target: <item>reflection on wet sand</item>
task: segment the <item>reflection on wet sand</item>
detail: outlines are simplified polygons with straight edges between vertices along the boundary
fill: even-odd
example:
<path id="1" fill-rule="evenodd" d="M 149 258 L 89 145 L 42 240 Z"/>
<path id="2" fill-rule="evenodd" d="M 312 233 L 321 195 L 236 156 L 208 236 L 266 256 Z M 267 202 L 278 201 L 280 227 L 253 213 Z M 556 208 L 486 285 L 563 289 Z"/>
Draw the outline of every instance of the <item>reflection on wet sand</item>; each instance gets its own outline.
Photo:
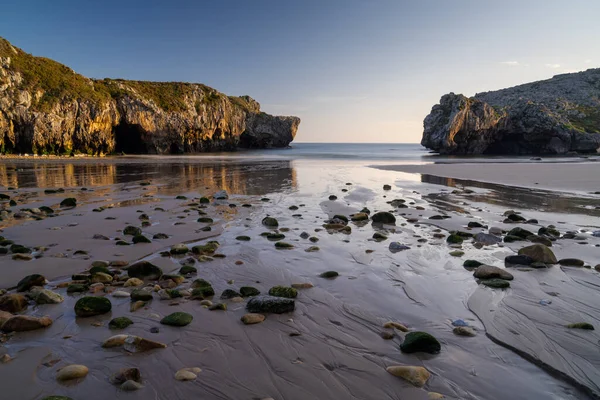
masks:
<path id="1" fill-rule="evenodd" d="M 509 208 L 526 208 L 550 212 L 583 214 L 593 216 L 600 216 L 600 211 L 598 207 L 598 200 L 594 198 L 584 198 L 563 193 L 509 186 L 499 184 L 451 178 L 422 174 L 421 181 L 425 183 L 455 187 L 461 189 L 467 187 L 474 187 L 490 190 L 486 193 L 469 193 L 468 198 L 473 201 L 488 203 Z M 445 197 L 448 193 L 438 193 L 429 195 L 432 199 Z"/>
<path id="2" fill-rule="evenodd" d="M 274 161 L 257 164 L 224 162 L 206 163 L 129 163 L 109 162 L 87 163 L 49 163 L 39 162 L 12 164 L 0 164 L 0 185 L 5 187 L 20 188 L 54 188 L 93 187 L 132 183 L 147 180 L 162 184 L 160 192 L 201 190 L 205 188 L 220 188 L 232 193 L 247 195 L 257 195 L 296 188 L 297 184 L 296 172 L 289 161 Z"/>

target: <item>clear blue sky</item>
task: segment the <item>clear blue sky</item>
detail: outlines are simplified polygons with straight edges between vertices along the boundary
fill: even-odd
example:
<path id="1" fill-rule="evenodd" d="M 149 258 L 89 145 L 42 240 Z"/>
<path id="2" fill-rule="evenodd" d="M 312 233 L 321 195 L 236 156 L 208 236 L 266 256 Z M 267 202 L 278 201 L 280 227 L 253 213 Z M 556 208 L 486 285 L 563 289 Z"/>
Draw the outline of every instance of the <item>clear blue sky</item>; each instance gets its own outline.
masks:
<path id="1" fill-rule="evenodd" d="M 144 80 L 202 82 L 230 95 L 249 94 L 260 102 L 265 112 L 300 116 L 303 121 L 296 140 L 307 142 L 416 142 L 420 140 L 423 119 L 442 94 L 452 91 L 468 95 L 550 77 L 554 74 L 600 66 L 600 1 L 596 0 L 477 0 L 381 0 L 311 0 L 111 1 L 22 1 L 2 5 L 0 13 L 0 35 L 32 54 L 53 58 L 90 77 L 108 77 Z"/>

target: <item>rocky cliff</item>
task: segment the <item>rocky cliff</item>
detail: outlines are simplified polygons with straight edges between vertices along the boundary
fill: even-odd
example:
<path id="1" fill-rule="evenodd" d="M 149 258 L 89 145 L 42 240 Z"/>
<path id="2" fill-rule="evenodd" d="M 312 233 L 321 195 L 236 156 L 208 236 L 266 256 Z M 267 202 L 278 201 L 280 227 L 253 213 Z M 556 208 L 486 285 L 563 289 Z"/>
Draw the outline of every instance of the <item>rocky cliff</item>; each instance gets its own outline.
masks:
<path id="1" fill-rule="evenodd" d="M 294 139 L 300 120 L 296 117 L 271 116 L 260 111 L 260 104 L 248 96 L 234 97 L 225 95 L 205 85 L 174 82 L 148 82 L 107 79 L 101 80 L 89 79 L 52 60 L 27 54 L 0 37 L 0 153 L 68 154 L 79 153 L 94 155 L 118 152 L 133 153 L 171 154 L 190 152 L 235 150 L 239 147 L 254 148 L 285 147 Z"/>
<path id="2" fill-rule="evenodd" d="M 421 145 L 443 154 L 564 154 L 569 152 L 586 153 L 597 153 L 600 148 L 600 69 L 591 69 L 584 72 L 559 75 L 547 80 L 522 85 L 507 89 L 477 94 L 470 98 L 452 93 L 443 96 L 424 121 L 424 131 Z"/>

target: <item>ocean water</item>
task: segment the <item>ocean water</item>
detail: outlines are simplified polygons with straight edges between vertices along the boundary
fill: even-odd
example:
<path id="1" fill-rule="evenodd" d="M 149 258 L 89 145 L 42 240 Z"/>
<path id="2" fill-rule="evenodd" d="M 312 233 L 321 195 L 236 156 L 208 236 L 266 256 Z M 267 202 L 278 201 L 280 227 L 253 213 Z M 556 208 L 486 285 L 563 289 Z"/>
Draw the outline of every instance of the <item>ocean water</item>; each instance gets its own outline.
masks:
<path id="1" fill-rule="evenodd" d="M 348 160 L 374 160 L 397 161 L 417 161 L 424 159 L 431 158 L 432 154 L 420 144 L 414 143 L 292 143 L 289 148 L 281 149 L 253 150 L 247 150 L 234 153 L 234 155 L 247 156 L 256 156 L 262 158 L 305 159 L 326 159 L 333 160 L 337 159 Z"/>

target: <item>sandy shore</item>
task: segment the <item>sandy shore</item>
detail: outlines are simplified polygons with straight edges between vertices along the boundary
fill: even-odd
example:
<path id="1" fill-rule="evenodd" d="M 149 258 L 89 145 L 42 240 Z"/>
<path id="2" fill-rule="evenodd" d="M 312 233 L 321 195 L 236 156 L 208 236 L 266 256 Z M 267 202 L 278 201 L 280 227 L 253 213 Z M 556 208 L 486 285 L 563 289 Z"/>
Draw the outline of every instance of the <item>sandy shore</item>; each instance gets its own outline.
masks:
<path id="1" fill-rule="evenodd" d="M 479 246 L 471 238 L 452 246 L 445 241 L 450 232 L 483 233 L 493 226 L 506 232 L 516 227 L 534 231 L 554 223 L 564 236 L 551 242 L 556 258 L 579 258 L 592 267 L 599 263 L 600 237 L 591 236 L 600 222 L 594 211 L 578 206 L 584 199 L 561 195 L 553 202 L 549 193 L 501 200 L 502 193 L 478 188 L 452 191 L 438 185 L 399 180 L 397 172 L 351 164 L 308 161 L 202 165 L 179 163 L 104 165 L 21 165 L 0 171 L 1 192 L 17 202 L 0 222 L 1 236 L 33 249 L 33 260 L 13 260 L 11 254 L 0 256 L 0 288 L 11 290 L 23 276 L 39 272 L 49 280 L 45 287 L 65 297 L 61 304 L 36 304 L 32 299 L 23 315 L 50 316 L 54 323 L 45 329 L 1 335 L 0 356 L 7 354 L 13 359 L 0 365 L 0 385 L 8 397 L 35 400 L 57 394 L 76 399 L 135 398 L 278 399 L 431 399 L 435 392 L 449 399 L 584 399 L 600 395 L 600 366 L 597 354 L 598 332 L 565 328 L 568 323 L 587 322 L 600 327 L 600 308 L 597 303 L 600 274 L 592 268 L 547 267 L 542 269 L 506 268 L 514 277 L 508 289 L 493 289 L 480 284 L 462 264 L 469 258 L 505 269 L 503 258 L 532 243 L 525 241 Z M 176 289 L 188 290 L 197 277 L 209 281 L 216 290 L 212 302 L 227 304 L 227 311 L 211 311 L 187 296 L 162 301 L 156 291 L 144 307 L 130 312 L 131 299 L 114 297 L 114 291 L 132 291 L 115 282 L 94 293 L 65 293 L 72 274 L 88 271 L 93 261 L 104 260 L 132 264 L 140 260 L 150 261 L 167 274 L 177 274 L 183 260 L 192 257 L 197 273 L 185 277 Z M 299 290 L 293 313 L 267 314 L 265 322 L 246 326 L 240 321 L 249 299 L 220 299 L 222 291 L 251 285 L 266 294 L 272 286 L 311 283 L 313 287 Z M 349 216 L 366 207 L 372 212 L 392 211 L 397 223 L 383 226 L 366 222 L 349 222 L 350 233 L 327 231 L 322 225 L 336 214 Z M 408 333 L 383 327 L 387 321 L 399 322 L 412 331 L 426 331 L 442 344 L 439 354 L 403 353 L 399 348 Z M 100 346 L 109 336 L 125 333 L 164 343 L 167 348 L 132 354 L 121 348 L 105 349 Z M 73 304 L 84 295 L 107 297 L 113 303 L 111 312 L 88 318 L 75 317 Z M 180 256 L 164 254 L 176 243 L 203 244 L 217 239 L 221 256 L 208 260 L 191 253 Z M 395 365 L 424 367 L 432 374 L 422 389 L 388 373 L 386 367 Z M 109 379 L 122 368 L 140 368 L 143 389 L 125 393 Z M 66 383 L 55 380 L 60 367 L 80 363 L 90 368 L 87 377 Z M 128 225 L 139 226 L 151 242 L 117 247 L 117 239 L 132 240 L 121 231 Z M 193 322 L 183 327 L 162 326 L 160 319 L 176 310 L 193 315 Z M 20 211 L 46 206 L 57 210 L 51 218 L 13 217 Z M 194 381 L 180 382 L 173 377 L 179 369 L 195 367 L 202 369 Z M 531 223 L 506 223 L 504 214 L 508 206 L 522 212 Z M 277 250 L 274 242 L 261 235 L 266 232 L 280 232 L 293 249 Z M 134 323 L 120 332 L 107 328 L 110 319 L 127 315 Z M 475 337 L 454 335 L 452 321 L 461 319 L 475 331 Z M 226 188 L 230 198 L 201 205 L 199 199 Z M 127 279 L 127 266 L 110 269 L 118 283 Z M 269 229 L 260 222 L 268 215 L 279 219 L 279 229 Z M 68 196 L 78 199 L 76 208 L 60 208 L 60 201 Z M 396 253 L 388 248 L 395 241 L 410 248 Z M 318 275 L 332 269 L 340 274 L 333 280 Z M 392 199 L 403 199 L 405 207 L 389 204 Z M 45 193 L 43 188 L 60 188 L 65 192 Z M 469 228 L 468 222 L 480 222 L 483 228 Z M 386 235 L 386 240 L 374 241 L 375 233 Z M 198 222 L 198 216 L 211 217 L 212 222 Z M 552 204 L 536 206 L 537 198 Z M 166 283 L 146 280 L 144 286 Z M 154 239 L 157 233 L 167 234 L 168 238 Z M 443 214 L 447 219 L 429 219 Z"/>
<path id="2" fill-rule="evenodd" d="M 517 163 L 493 163 L 458 163 L 418 165 L 378 166 L 378 169 L 423 174 L 456 179 L 486 182 L 535 189 L 542 189 L 563 191 L 567 192 L 574 191 L 585 193 L 600 191 L 600 162 L 562 163 L 539 162 Z"/>

